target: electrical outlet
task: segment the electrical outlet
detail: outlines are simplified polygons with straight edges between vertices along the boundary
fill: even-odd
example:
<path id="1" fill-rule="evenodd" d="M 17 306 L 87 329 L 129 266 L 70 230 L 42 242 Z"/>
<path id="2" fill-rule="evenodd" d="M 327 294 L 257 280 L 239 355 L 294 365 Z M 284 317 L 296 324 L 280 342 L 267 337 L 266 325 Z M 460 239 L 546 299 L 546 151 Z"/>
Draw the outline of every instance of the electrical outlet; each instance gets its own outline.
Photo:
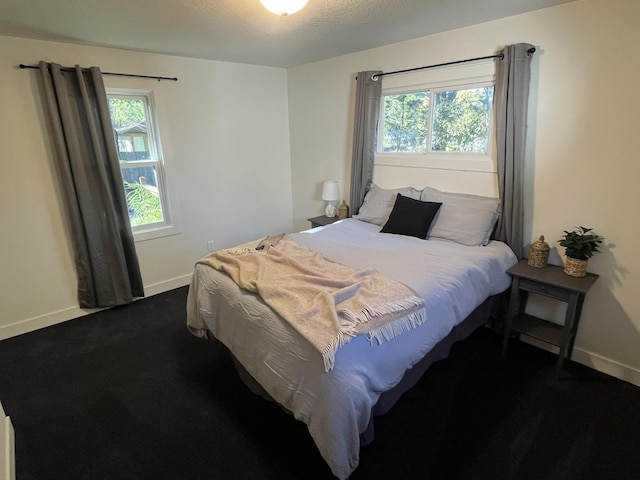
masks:
<path id="1" fill-rule="evenodd" d="M 209 240 L 207 243 L 207 248 L 208 252 L 214 252 L 215 250 L 215 243 L 213 240 Z"/>

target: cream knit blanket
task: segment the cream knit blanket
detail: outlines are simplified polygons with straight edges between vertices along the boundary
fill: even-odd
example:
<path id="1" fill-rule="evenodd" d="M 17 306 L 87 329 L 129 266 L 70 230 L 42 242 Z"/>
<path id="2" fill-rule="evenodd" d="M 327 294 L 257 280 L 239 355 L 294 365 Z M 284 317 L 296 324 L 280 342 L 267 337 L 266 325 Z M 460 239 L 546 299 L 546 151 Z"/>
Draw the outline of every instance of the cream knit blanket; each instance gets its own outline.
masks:
<path id="1" fill-rule="evenodd" d="M 325 371 L 330 371 L 334 367 L 336 351 L 354 336 L 366 333 L 370 340 L 376 339 L 380 344 L 384 339 L 388 340 L 423 323 L 425 319 L 424 302 L 414 291 L 405 285 L 382 275 L 373 269 L 358 270 L 327 260 L 319 254 L 299 245 L 287 236 L 277 236 L 274 242 L 264 241 L 212 253 L 197 262 L 225 272 L 243 289 L 256 294 L 316 348 L 323 355 Z M 255 245 L 265 246 L 258 250 Z"/>

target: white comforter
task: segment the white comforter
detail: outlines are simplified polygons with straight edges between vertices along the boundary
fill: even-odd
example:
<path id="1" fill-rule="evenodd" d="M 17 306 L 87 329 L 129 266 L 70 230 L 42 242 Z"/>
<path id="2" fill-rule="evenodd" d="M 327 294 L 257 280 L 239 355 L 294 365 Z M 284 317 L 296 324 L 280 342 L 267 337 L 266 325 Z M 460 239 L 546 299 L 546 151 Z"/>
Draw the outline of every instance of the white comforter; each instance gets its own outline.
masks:
<path id="1" fill-rule="evenodd" d="M 511 280 L 505 271 L 518 261 L 512 251 L 504 243 L 492 241 L 487 247 L 469 247 L 445 240 L 423 240 L 412 237 L 379 233 L 379 226 L 347 218 L 331 225 L 291 235 L 292 239 L 334 261 L 357 268 L 373 267 L 383 274 L 410 286 L 425 300 L 426 320 L 423 325 L 383 344 L 371 343 L 363 336 L 356 337 L 337 351 L 334 371 L 325 372 L 322 356 L 261 301 L 259 297 L 239 289 L 229 277 L 205 265 L 196 266 L 188 297 L 187 322 L 192 333 L 205 337 L 207 328 L 233 352 L 234 356 L 273 398 L 306 424 L 320 452 L 336 477 L 346 479 L 358 465 L 360 444 L 359 436 L 368 426 L 372 409 L 381 393 L 395 386 L 406 371 L 416 363 L 439 341 L 488 297 L 508 289 Z"/>

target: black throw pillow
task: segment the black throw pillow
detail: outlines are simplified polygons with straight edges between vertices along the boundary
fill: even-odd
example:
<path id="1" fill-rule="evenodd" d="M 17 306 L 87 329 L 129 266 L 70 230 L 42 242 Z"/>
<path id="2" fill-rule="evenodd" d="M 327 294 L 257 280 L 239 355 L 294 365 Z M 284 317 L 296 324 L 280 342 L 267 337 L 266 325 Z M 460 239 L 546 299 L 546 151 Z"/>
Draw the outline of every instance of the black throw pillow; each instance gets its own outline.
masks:
<path id="1" fill-rule="evenodd" d="M 381 230 L 382 233 L 391 233 L 417 237 L 425 239 L 428 231 L 433 220 L 439 209 L 442 204 L 435 202 L 425 202 L 404 196 L 398 193 L 396 199 L 395 203 L 389 218 Z"/>

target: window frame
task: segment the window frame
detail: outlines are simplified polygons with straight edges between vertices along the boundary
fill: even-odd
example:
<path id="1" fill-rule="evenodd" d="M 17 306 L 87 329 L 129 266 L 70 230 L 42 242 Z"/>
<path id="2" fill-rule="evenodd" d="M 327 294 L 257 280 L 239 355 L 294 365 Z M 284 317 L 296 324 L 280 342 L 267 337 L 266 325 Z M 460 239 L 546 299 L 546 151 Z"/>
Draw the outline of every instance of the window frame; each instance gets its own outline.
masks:
<path id="1" fill-rule="evenodd" d="M 142 225 L 131 225 L 131 229 L 134 236 L 134 241 L 138 242 L 180 233 L 173 224 L 168 192 L 163 153 L 156 114 L 156 110 L 153 92 L 150 90 L 122 88 L 106 88 L 107 99 L 112 98 L 140 98 L 144 101 L 147 137 L 151 159 L 130 161 L 131 162 L 119 161 L 121 172 L 124 168 L 149 167 L 154 167 L 163 217 L 163 221 L 150 223 Z"/>
<path id="2" fill-rule="evenodd" d="M 476 64 L 451 67 L 395 76 L 389 78 L 383 77 L 383 82 L 375 159 L 375 165 L 463 171 L 490 172 L 497 173 L 495 129 L 495 102 L 492 103 L 492 115 L 488 135 L 488 153 L 468 152 L 434 152 L 430 150 L 432 123 L 435 93 L 444 91 L 491 87 L 495 87 L 494 62 L 480 62 Z M 383 152 L 384 112 L 384 96 L 405 93 L 412 93 L 429 90 L 429 113 L 427 129 L 427 143 L 425 153 Z"/>

